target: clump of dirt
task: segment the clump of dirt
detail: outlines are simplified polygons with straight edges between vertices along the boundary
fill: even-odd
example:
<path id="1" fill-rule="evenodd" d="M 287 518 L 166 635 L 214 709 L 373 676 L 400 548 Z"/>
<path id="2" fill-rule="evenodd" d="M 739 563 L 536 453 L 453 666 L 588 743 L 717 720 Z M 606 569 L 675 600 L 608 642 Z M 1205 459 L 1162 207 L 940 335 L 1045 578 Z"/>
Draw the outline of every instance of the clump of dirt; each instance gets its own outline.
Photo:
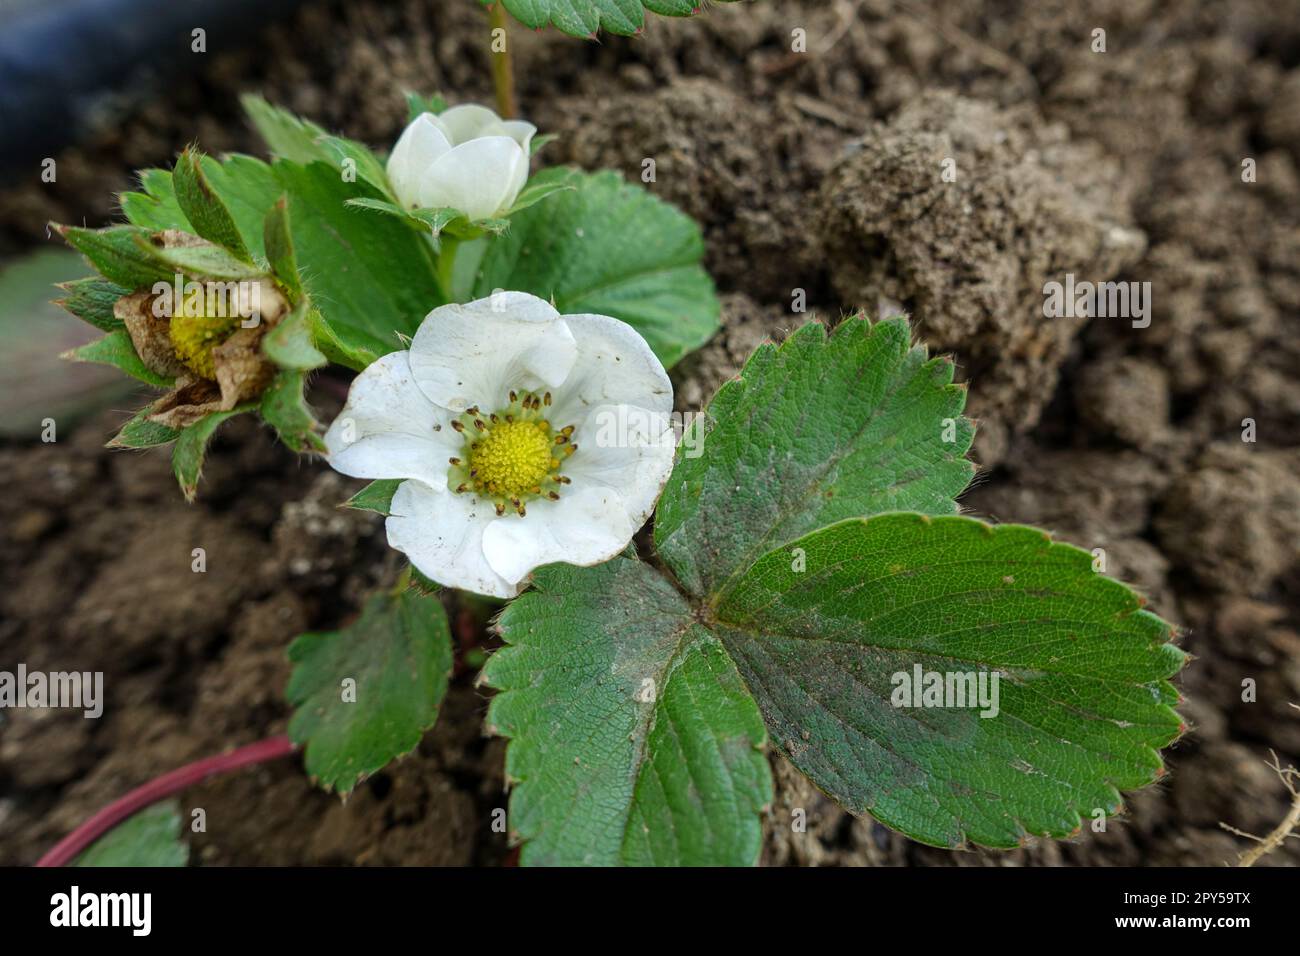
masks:
<path id="1" fill-rule="evenodd" d="M 1032 108 L 1004 109 L 944 92 L 932 92 L 907 104 L 887 122 L 874 125 L 822 184 L 817 220 L 825 234 L 824 252 L 838 297 L 880 315 L 907 312 L 915 317 L 920 335 L 934 348 L 957 350 L 980 387 L 972 393 L 971 410 L 983 422 L 975 457 L 990 467 L 1000 459 L 1009 431 L 1033 426 L 1051 395 L 1069 346 L 1087 319 L 1083 316 L 1043 318 L 1044 290 L 1049 281 L 1064 282 L 1068 273 L 1096 282 L 1109 279 L 1141 256 L 1145 239 L 1132 225 L 1118 194 L 1119 167 L 1093 143 L 1072 141 L 1065 126 L 1045 124 Z"/>
<path id="2" fill-rule="evenodd" d="M 1096 554 L 1108 573 L 1135 584 L 1196 658 L 1179 679 L 1191 733 L 1170 750 L 1163 783 L 1129 796 L 1126 813 L 1101 831 L 1005 853 L 954 853 L 915 845 L 872 821 L 851 819 L 774 754 L 777 794 L 767 824 L 766 863 L 815 865 L 1222 865 L 1244 847 L 1219 821 L 1259 832 L 1283 815 L 1284 791 L 1261 764 L 1269 749 L 1300 763 L 1300 666 L 1297 466 L 1300 454 L 1300 120 L 1300 16 L 1272 0 L 1104 0 L 1083 15 L 1068 1 L 865 0 L 712 7 L 693 21 L 651 20 L 643 37 L 582 43 L 551 32 L 513 32 L 523 110 L 559 139 L 542 158 L 617 169 L 634 182 L 653 158 L 651 190 L 700 219 L 723 304 L 723 331 L 673 371 L 679 411 L 698 410 L 764 338 L 779 339 L 807 319 L 908 309 L 931 348 L 952 351 L 981 424 L 975 455 L 987 467 L 962 503 L 972 513 L 1039 525 Z M 18 711 L 0 730 L 0 846 L 4 862 L 29 862 L 98 806 L 162 770 L 284 729 L 284 646 L 301 630 L 339 627 L 396 567 L 375 517 L 335 512 L 354 485 L 289 455 L 244 419 L 221 432 L 195 507 L 182 504 L 163 455 L 104 452 L 115 421 L 92 421 L 57 444 L 0 447 L 9 493 L 0 502 L 0 648 L 33 668 L 103 667 L 112 701 L 102 720 Z M 441 90 L 454 101 L 490 99 L 486 24 L 473 3 L 316 3 L 237 50 L 214 51 L 209 68 L 104 136 L 58 157 L 59 181 L 0 191 L 0 252 L 44 241 L 44 220 L 104 222 L 134 167 L 164 164 L 195 135 L 205 148 L 261 151 L 239 116 L 235 93 L 247 88 L 359 139 L 388 144 L 406 117 L 398 89 Z M 185 795 L 208 812 L 208 832 L 191 837 L 202 863 L 501 863 L 509 850 L 490 822 L 504 802 L 500 743 L 480 735 L 485 703 L 461 665 L 438 724 L 414 753 L 365 784 L 347 803 L 314 790 L 291 761 L 231 775 Z M 1076 279 L 1151 283 L 1151 323 L 1043 316 L 1044 283 Z M 481 614 L 453 606 L 462 647 L 484 640 Z M 1294 842 L 1265 862 L 1300 862 Z M 806 31 L 808 53 L 792 50 L 793 29 Z M 193 572 L 193 548 L 204 547 L 208 570 Z"/>

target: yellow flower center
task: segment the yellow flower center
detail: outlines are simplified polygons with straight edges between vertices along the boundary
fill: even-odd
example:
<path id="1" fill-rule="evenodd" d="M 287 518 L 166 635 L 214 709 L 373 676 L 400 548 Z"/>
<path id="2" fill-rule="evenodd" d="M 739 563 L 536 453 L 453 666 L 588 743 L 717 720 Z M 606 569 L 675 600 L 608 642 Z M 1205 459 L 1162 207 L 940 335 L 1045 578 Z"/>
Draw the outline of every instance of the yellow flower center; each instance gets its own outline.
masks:
<path id="1" fill-rule="evenodd" d="M 551 470 L 553 442 L 549 426 L 546 422 L 517 421 L 495 424 L 469 455 L 470 468 L 474 474 L 476 486 L 513 498 L 529 492 L 543 481 Z"/>
<path id="2" fill-rule="evenodd" d="M 239 315 L 220 315 L 225 309 L 216 309 L 217 314 L 209 316 L 205 312 L 203 295 L 189 295 L 181 298 L 169 320 L 169 335 L 178 358 L 191 370 L 202 377 L 211 380 L 215 380 L 215 370 L 212 350 L 227 340 L 241 322 Z"/>
<path id="3" fill-rule="evenodd" d="M 508 503 L 520 516 L 526 515 L 526 501 L 542 495 L 551 500 L 559 500 L 561 486 L 569 484 L 571 479 L 559 473 L 562 463 L 578 450 L 570 440 L 575 426 L 553 430 L 542 409 L 551 406 L 551 395 L 511 392 L 505 409 L 485 416 L 475 405 L 451 422 L 451 427 L 467 439 L 464 457 L 450 457 L 449 486 L 457 493 L 472 493 L 492 501 L 498 515 L 504 515 Z"/>

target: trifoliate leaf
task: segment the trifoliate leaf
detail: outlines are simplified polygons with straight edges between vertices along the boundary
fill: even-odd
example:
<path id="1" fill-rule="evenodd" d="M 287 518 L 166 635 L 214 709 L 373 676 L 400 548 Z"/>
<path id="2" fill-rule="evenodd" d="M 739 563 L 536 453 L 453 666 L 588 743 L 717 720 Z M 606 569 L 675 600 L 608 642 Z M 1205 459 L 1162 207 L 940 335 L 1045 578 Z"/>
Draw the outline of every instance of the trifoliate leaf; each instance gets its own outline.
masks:
<path id="1" fill-rule="evenodd" d="M 173 381 L 149 369 L 138 356 L 127 332 L 119 329 L 99 339 L 64 353 L 62 357 L 69 360 L 111 365 L 139 380 L 158 387 L 169 387 Z"/>
<path id="2" fill-rule="evenodd" d="M 499 0 L 514 17 L 529 27 L 539 29 L 551 24 L 566 34 L 576 37 L 592 37 L 600 28 L 615 34 L 633 35 L 642 29 L 645 11 L 667 16 L 686 17 L 698 11 L 702 5 L 700 0 Z M 486 6 L 494 0 L 481 0 Z"/>
<path id="3" fill-rule="evenodd" d="M 188 865 L 189 849 L 181 838 L 181 814 L 175 802 L 164 802 L 144 808 L 118 825 L 96 841 L 70 865 L 77 867 L 182 867 Z"/>
<path id="4" fill-rule="evenodd" d="M 209 184 L 200 164 L 201 155 L 190 148 L 181 153 L 173 172 L 172 183 L 178 203 L 197 235 L 222 247 L 238 260 L 249 262 L 251 258 L 229 209 Z"/>
<path id="5" fill-rule="evenodd" d="M 374 512 L 386 516 L 391 515 L 391 501 L 403 479 L 380 479 L 371 482 L 350 498 L 345 504 L 349 508 Z"/>
<path id="6" fill-rule="evenodd" d="M 356 621 L 338 632 L 303 634 L 290 645 L 288 653 L 294 667 L 286 694 L 295 711 L 288 728 L 294 742 L 305 746 L 305 769 L 324 788 L 346 794 L 360 781 L 413 748 L 436 719 L 439 705 L 445 694 L 452 665 L 450 632 L 444 608 L 437 598 L 423 596 L 412 590 L 372 596 Z"/>
<path id="7" fill-rule="evenodd" d="M 1122 807 L 1119 791 L 1147 785 L 1163 773 L 1159 751 L 1182 731 L 1169 678 L 1180 668 L 1184 655 L 1169 643 L 1172 627 L 1146 611 L 1132 590 L 1093 571 L 1091 555 L 1022 525 L 991 526 L 967 517 L 893 514 L 842 522 L 804 536 L 766 555 L 709 601 L 711 623 L 757 699 L 772 736 L 797 767 L 846 808 L 871 815 L 919 841 L 940 846 L 1016 847 L 1028 836 L 1067 836 L 1100 811 L 1111 815 Z"/>
<path id="8" fill-rule="evenodd" d="M 142 409 L 127 422 L 106 446 L 112 448 L 146 448 L 169 443 L 176 440 L 180 435 L 180 430 L 155 422 L 149 421 L 149 417 L 153 412 L 153 404 Z"/>
<path id="9" fill-rule="evenodd" d="M 172 460 L 174 473 L 186 499 L 192 502 L 195 498 L 209 441 L 219 426 L 232 417 L 253 410 L 254 405 L 244 405 L 229 411 L 215 412 L 181 430 L 174 446 Z"/>
<path id="10" fill-rule="evenodd" d="M 952 384 L 953 366 L 947 359 L 929 358 L 924 347 L 911 345 L 908 323 L 902 318 L 872 324 L 863 319 L 847 319 L 831 335 L 817 322 L 801 327 L 780 347 L 760 346 L 738 377 L 721 388 L 683 446 L 656 513 L 655 546 L 689 593 L 706 596 L 772 549 L 817 528 L 842 519 L 891 511 L 954 513 L 954 499 L 966 486 L 975 469 L 964 457 L 974 430 L 962 416 L 966 388 Z"/>
<path id="11" fill-rule="evenodd" d="M 719 307 L 712 281 L 700 265 L 704 247 L 698 225 L 682 212 L 612 172 L 586 174 L 567 169 L 549 169 L 531 180 L 534 191 L 559 186 L 574 186 L 510 217 L 508 232 L 491 242 L 483 259 L 474 293 L 476 299 L 490 295 L 496 288 L 523 291 L 553 300 L 561 313 L 599 313 L 627 322 L 645 337 L 666 367 L 708 340 L 719 326 Z"/>
<path id="12" fill-rule="evenodd" d="M 507 775 L 514 785 L 509 805 L 512 827 L 525 841 L 521 859 L 527 864 L 753 865 L 761 847 L 760 810 L 771 801 L 772 785 L 763 747 L 766 735 L 757 709 L 717 639 L 701 626 L 675 588 L 650 566 L 622 556 L 592 569 L 554 565 L 536 572 L 536 587 L 507 606 L 499 625 L 507 646 L 489 658 L 483 677 L 500 691 L 489 706 L 489 729 L 512 739 L 507 752 Z"/>
<path id="13" fill-rule="evenodd" d="M 98 277 L 91 277 L 59 284 L 59 288 L 68 294 L 55 302 L 70 313 L 106 332 L 111 332 L 124 329 L 124 323 L 114 315 L 114 306 L 118 299 L 128 294 L 131 290 Z"/>

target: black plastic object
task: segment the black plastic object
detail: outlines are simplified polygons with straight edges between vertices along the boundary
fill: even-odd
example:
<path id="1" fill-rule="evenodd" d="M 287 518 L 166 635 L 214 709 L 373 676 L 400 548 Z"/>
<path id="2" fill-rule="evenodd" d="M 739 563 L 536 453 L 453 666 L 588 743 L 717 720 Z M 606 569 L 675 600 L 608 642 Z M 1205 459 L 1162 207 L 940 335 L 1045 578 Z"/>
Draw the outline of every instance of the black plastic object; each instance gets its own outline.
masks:
<path id="1" fill-rule="evenodd" d="M 0 171 L 6 174 L 35 168 L 44 157 L 118 121 L 159 89 L 166 80 L 201 70 L 214 55 L 252 41 L 263 26 L 297 8 L 303 0 L 0 0 Z M 206 52 L 194 52 L 194 29 L 204 29 Z"/>

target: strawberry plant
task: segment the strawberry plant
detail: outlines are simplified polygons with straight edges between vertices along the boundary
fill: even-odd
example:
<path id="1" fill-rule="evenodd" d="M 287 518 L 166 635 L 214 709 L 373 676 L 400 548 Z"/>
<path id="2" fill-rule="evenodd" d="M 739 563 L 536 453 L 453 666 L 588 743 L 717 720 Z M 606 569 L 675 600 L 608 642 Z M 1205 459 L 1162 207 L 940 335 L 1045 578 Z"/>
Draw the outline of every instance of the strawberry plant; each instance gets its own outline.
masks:
<path id="1" fill-rule="evenodd" d="M 695 419 L 675 415 L 669 368 L 712 336 L 720 318 L 699 229 L 685 214 L 611 172 L 530 168 L 538 130 L 485 108 L 411 96 L 409 124 L 387 157 L 250 96 L 244 106 L 272 155 L 209 157 L 187 148 L 171 170 L 147 170 L 121 203 L 127 222 L 99 230 L 57 226 L 97 274 L 65 285 L 64 306 L 105 333 L 70 358 L 110 364 L 162 391 L 111 439 L 116 448 L 168 446 L 183 494 L 199 494 L 205 450 L 217 428 L 236 414 L 258 415 L 289 449 L 371 482 L 346 504 L 383 515 L 389 545 L 406 556 L 408 569 L 339 631 L 301 634 L 290 644 L 289 735 L 201 773 L 301 750 L 308 775 L 340 795 L 413 748 L 437 719 L 455 657 L 442 591 L 455 588 L 499 602 L 494 626 L 503 643 L 482 666 L 488 732 L 508 738 L 509 828 L 526 864 L 753 865 L 774 795 L 769 753 L 777 750 L 841 805 L 934 846 L 1014 847 L 1033 837 L 1065 837 L 1122 809 L 1122 794 L 1162 775 L 1160 751 L 1184 730 L 1171 680 L 1184 662 L 1173 632 L 1130 588 L 1099 573 L 1091 556 L 1036 529 L 961 516 L 958 500 L 976 470 L 967 458 L 974 430 L 950 360 L 929 355 L 905 317 L 810 322 L 758 349 Z M 685 15 L 691 3 L 503 3 L 526 25 L 635 31 L 645 10 Z M 344 407 L 326 428 L 304 398 L 308 377 L 331 364 L 355 371 Z M 64 863 L 124 814 L 120 807 L 51 858 Z M 129 797 L 130 810 L 172 792 L 157 787 Z M 171 826 L 165 813 L 145 828 L 154 840 Z"/>

